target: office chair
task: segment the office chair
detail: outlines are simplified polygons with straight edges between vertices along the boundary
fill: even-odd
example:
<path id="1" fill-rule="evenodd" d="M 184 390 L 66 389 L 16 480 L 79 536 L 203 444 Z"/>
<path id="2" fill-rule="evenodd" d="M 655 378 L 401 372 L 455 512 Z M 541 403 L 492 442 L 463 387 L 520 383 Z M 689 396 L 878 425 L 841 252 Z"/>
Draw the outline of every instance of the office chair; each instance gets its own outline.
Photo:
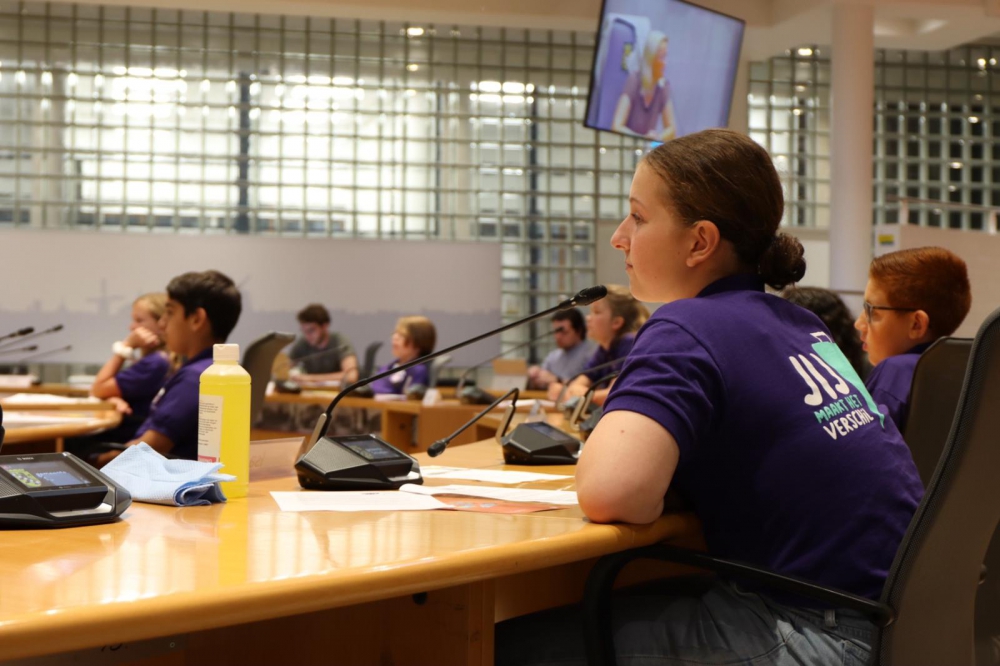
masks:
<path id="1" fill-rule="evenodd" d="M 708 554 L 666 545 L 656 545 L 606 556 L 597 562 L 588 580 L 584 600 L 584 636 L 591 666 L 615 663 L 610 604 L 612 583 L 627 562 L 640 558 L 678 562 L 751 580 L 774 588 L 865 614 L 879 628 L 870 661 L 875 666 L 937 666 L 941 664 L 973 664 L 975 599 L 983 571 L 982 564 L 1000 515 L 1000 487 L 994 476 L 1000 465 L 1000 446 L 996 446 L 996 433 L 1000 431 L 1000 411 L 994 407 L 1000 400 L 1000 309 L 988 316 L 974 340 L 954 418 L 939 461 L 899 547 L 879 602 Z"/>
<path id="2" fill-rule="evenodd" d="M 278 353 L 295 339 L 294 334 L 275 332 L 270 332 L 250 343 L 246 348 L 243 354 L 242 366 L 251 375 L 251 425 L 257 422 L 263 408 L 267 385 L 270 381 L 273 363 Z"/>
<path id="3" fill-rule="evenodd" d="M 939 339 L 924 351 L 917 363 L 914 373 L 909 395 L 909 410 L 906 423 L 900 425 L 900 431 L 909 447 L 923 484 L 927 487 L 939 460 L 953 420 L 960 394 L 973 341 L 967 338 L 953 338 L 945 337 Z"/>
<path id="4" fill-rule="evenodd" d="M 374 374 L 376 366 L 376 357 L 379 350 L 383 343 L 378 340 L 368 345 L 365 350 L 363 364 L 360 370 L 359 379 L 366 379 Z"/>

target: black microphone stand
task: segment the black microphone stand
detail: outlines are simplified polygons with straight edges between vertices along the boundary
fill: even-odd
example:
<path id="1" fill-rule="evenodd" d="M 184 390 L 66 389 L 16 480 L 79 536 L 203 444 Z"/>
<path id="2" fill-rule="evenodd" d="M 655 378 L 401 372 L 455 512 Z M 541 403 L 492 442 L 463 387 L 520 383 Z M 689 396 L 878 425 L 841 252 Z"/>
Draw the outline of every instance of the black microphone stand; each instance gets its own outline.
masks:
<path id="1" fill-rule="evenodd" d="M 573 297 L 565 300 L 553 307 L 508 324 L 470 339 L 421 357 L 407 363 L 394 367 L 365 379 L 357 381 L 340 391 L 333 399 L 325 411 L 319 418 L 313 431 L 301 450 L 300 455 L 304 454 L 324 436 L 331 415 L 337 404 L 346 396 L 357 389 L 382 378 L 427 362 L 433 359 L 532 321 L 545 317 L 558 311 L 589 304 L 606 296 L 608 290 L 602 284 L 582 290 Z"/>

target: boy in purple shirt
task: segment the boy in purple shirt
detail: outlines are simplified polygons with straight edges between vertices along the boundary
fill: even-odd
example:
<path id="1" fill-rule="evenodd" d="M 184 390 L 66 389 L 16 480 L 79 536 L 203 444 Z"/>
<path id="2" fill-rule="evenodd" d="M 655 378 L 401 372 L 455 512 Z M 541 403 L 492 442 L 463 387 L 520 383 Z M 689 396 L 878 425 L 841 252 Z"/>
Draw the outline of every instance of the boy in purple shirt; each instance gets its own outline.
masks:
<path id="1" fill-rule="evenodd" d="M 436 342 L 436 330 L 433 324 L 428 318 L 419 316 L 400 317 L 391 339 L 393 362 L 379 369 L 379 372 L 384 372 L 396 366 L 404 364 L 433 352 Z M 376 394 L 402 394 L 411 386 L 421 385 L 426 387 L 429 381 L 427 364 L 422 364 L 378 380 L 372 383 L 372 391 Z"/>
<path id="2" fill-rule="evenodd" d="M 971 306 L 971 290 L 965 262 L 950 251 L 937 247 L 924 247 L 885 254 L 872 261 L 865 291 L 864 309 L 855 322 L 873 369 L 865 384 L 878 405 L 884 406 L 900 430 L 904 430 L 908 414 L 908 401 L 915 367 L 923 351 L 937 338 L 950 335 L 960 326 Z"/>
<path id="3" fill-rule="evenodd" d="M 168 298 L 162 324 L 166 344 L 169 351 L 187 360 L 172 376 L 154 400 L 148 418 L 137 430 L 137 435 L 127 446 L 145 442 L 160 453 L 193 460 L 197 460 L 197 436 L 200 374 L 212 363 L 213 344 L 225 342 L 238 321 L 241 310 L 241 295 L 232 280 L 218 271 L 210 270 L 202 272 L 189 272 L 174 278 L 167 287 Z M 97 457 L 97 465 L 102 466 L 118 455 L 120 451 L 108 451 Z"/>
<path id="4" fill-rule="evenodd" d="M 623 251 L 632 292 L 639 299 L 664 303 L 640 331 L 577 465 L 576 486 L 580 507 L 591 521 L 649 523 L 661 515 L 668 486 L 678 490 L 701 520 L 708 552 L 876 598 L 923 491 L 908 449 L 891 420 L 882 414 L 821 321 L 813 314 L 763 291 L 766 283 L 777 290 L 800 279 L 806 269 L 800 242 L 777 232 L 783 212 L 782 188 L 768 153 L 748 137 L 728 130 L 709 130 L 670 141 L 652 150 L 639 165 L 630 188 L 630 213 L 612 237 L 613 246 Z M 614 615 L 617 663 L 790 664 L 865 663 L 875 636 L 875 626 L 858 614 L 717 579 L 698 597 L 651 592 L 617 598 Z M 578 619 L 571 609 L 497 626 L 498 664 L 585 663 Z"/>

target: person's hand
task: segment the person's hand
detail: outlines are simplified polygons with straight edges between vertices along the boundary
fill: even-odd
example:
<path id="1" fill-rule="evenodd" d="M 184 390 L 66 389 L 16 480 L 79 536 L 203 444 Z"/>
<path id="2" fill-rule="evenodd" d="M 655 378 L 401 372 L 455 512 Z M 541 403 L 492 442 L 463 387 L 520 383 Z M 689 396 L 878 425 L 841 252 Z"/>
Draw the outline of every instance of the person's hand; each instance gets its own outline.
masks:
<path id="1" fill-rule="evenodd" d="M 125 345 L 134 349 L 140 349 L 148 351 L 154 350 L 162 344 L 159 336 L 155 333 L 144 327 L 138 327 L 130 332 L 123 342 Z"/>
<path id="2" fill-rule="evenodd" d="M 556 401 L 559 397 L 564 385 L 560 382 L 556 381 L 549 384 L 547 391 L 547 395 L 548 399 L 552 401 Z"/>
<path id="3" fill-rule="evenodd" d="M 116 411 L 124 415 L 128 415 L 133 413 L 131 406 L 125 400 L 120 397 L 111 397 L 107 399 L 114 407 Z"/>
<path id="4" fill-rule="evenodd" d="M 528 368 L 527 374 L 529 381 L 533 382 L 537 380 L 539 376 L 541 370 L 540 366 L 535 365 Z"/>
<path id="5" fill-rule="evenodd" d="M 568 389 L 566 393 L 566 398 L 573 397 L 582 396 L 586 394 L 588 387 L 578 384 L 572 384 Z"/>
<path id="6" fill-rule="evenodd" d="M 99 469 L 104 466 L 110 462 L 119 455 L 120 455 L 121 451 L 115 450 L 111 450 L 113 451 L 108 451 L 98 456 L 96 460 L 96 465 Z"/>

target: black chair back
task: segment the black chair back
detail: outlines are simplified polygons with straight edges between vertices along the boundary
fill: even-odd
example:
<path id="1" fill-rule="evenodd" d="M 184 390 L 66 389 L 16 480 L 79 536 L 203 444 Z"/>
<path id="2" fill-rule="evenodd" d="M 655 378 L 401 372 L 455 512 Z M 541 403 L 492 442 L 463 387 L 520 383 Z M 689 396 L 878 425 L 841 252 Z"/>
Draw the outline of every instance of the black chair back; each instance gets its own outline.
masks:
<path id="1" fill-rule="evenodd" d="M 366 379 L 374 374 L 377 354 L 383 343 L 378 341 L 369 344 L 365 350 L 363 364 L 360 370 L 359 379 Z"/>
<path id="2" fill-rule="evenodd" d="M 875 662 L 884 665 L 928 666 L 944 664 L 972 664 L 975 656 L 973 635 L 975 599 L 988 546 L 1000 516 L 1000 485 L 995 476 L 1000 467 L 1000 447 L 997 443 L 1000 422 L 1000 348 L 1000 309 L 986 319 L 974 340 L 953 424 L 932 478 L 897 553 L 883 590 L 882 601 L 896 610 L 897 620 L 883 629 Z"/>
<path id="3" fill-rule="evenodd" d="M 267 385 L 272 375 L 272 367 L 277 354 L 294 340 L 295 336 L 289 333 L 270 332 L 249 344 L 244 351 L 242 364 L 244 368 L 251 376 L 251 425 L 255 424 L 259 418 L 263 407 Z"/>
<path id="4" fill-rule="evenodd" d="M 909 414 L 905 424 L 900 428 L 909 447 L 923 484 L 927 487 L 940 458 L 953 421 L 965 375 L 973 339 L 944 337 L 935 342 L 923 352 L 915 368 L 909 396 Z"/>

